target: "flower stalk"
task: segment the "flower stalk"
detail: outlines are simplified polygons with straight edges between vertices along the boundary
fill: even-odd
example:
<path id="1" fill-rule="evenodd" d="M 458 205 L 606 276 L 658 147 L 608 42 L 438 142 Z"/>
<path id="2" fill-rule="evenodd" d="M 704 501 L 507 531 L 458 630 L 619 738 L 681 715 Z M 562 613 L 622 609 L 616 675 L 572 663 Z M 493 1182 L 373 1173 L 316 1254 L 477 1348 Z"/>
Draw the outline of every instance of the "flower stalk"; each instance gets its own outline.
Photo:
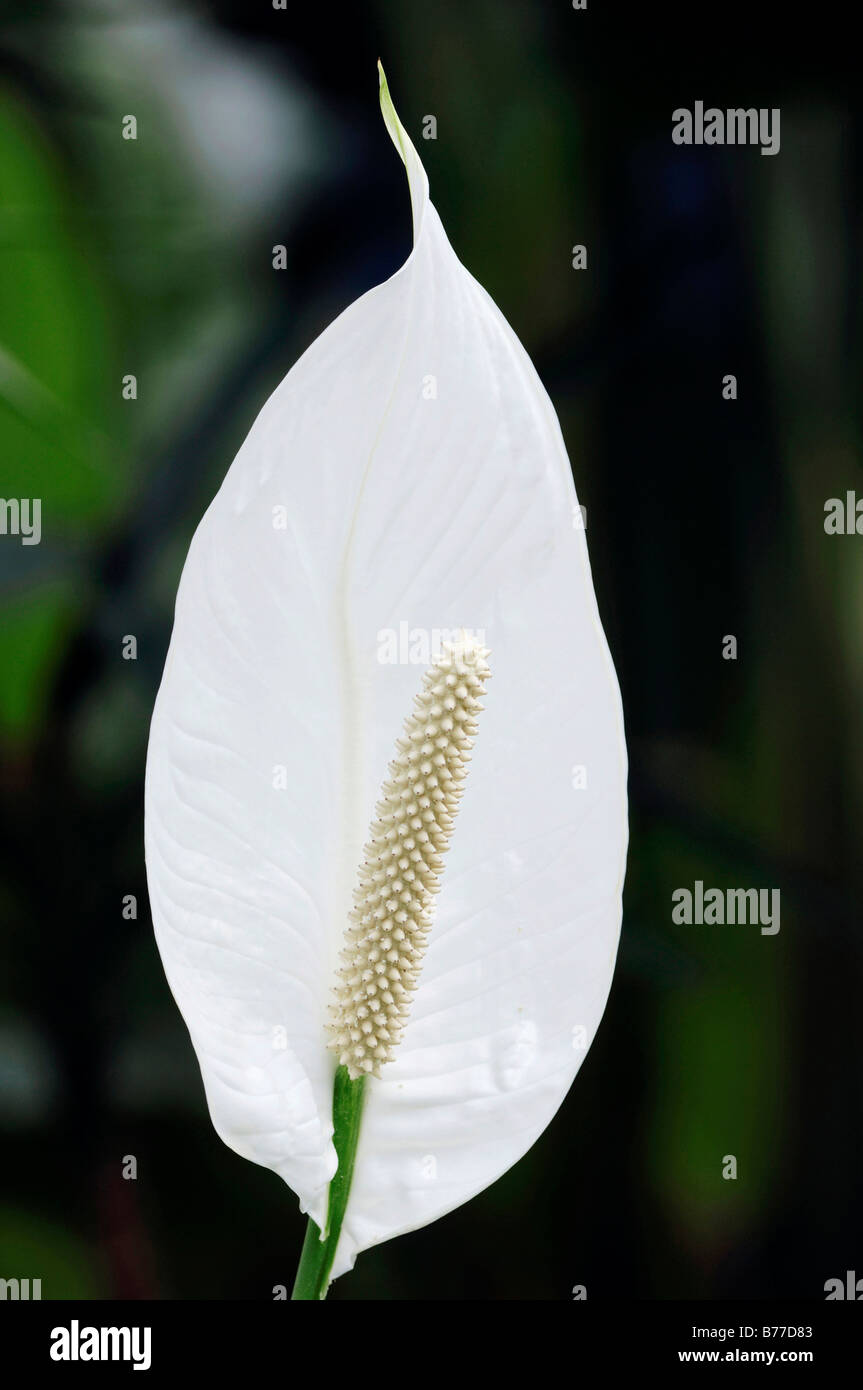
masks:
<path id="1" fill-rule="evenodd" d="M 309 1219 L 292 1295 L 292 1301 L 317 1301 L 325 1299 L 351 1186 L 359 1134 L 366 1079 L 364 1075 L 354 1080 L 350 1078 L 346 1067 L 338 1066 L 335 1076 L 333 1102 L 334 1144 L 339 1165 L 330 1185 L 325 1232 L 321 1232 L 316 1223 Z"/>

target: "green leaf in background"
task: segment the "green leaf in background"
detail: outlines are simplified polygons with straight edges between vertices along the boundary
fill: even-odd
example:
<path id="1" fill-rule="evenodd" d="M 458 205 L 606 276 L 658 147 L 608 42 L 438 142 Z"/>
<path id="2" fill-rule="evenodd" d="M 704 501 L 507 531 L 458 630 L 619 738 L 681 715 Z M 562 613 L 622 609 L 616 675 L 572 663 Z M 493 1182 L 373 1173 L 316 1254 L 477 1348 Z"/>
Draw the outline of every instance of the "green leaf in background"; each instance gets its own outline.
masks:
<path id="1" fill-rule="evenodd" d="M 70 625 L 72 602 L 68 584 L 52 583 L 24 595 L 4 596 L 2 630 L 0 634 L 0 739 L 15 739 L 37 725 L 44 715 L 44 700 L 58 654 Z"/>
<path id="2" fill-rule="evenodd" d="M 68 1223 L 59 1224 L 40 1217 L 33 1217 L 11 1208 L 1 1208 L 0 1213 L 0 1250 L 3 1262 L 2 1278 L 29 1279 L 32 1297 L 33 1280 L 41 1280 L 41 1299 L 101 1299 L 105 1294 L 91 1250 L 69 1228 Z"/>
<path id="3" fill-rule="evenodd" d="M 44 136 L 8 93 L 0 93 L 0 185 L 4 189 L 0 222 L 0 451 L 3 497 L 41 501 L 41 542 L 24 547 L 18 535 L 0 535 L 0 597 L 8 614 L 0 636 L 0 732 L 23 739 L 33 730 L 57 657 L 67 618 L 82 599 L 70 560 L 81 548 L 84 532 L 96 529 L 112 514 L 122 483 L 104 431 L 113 382 L 107 344 L 107 313 L 94 257 L 71 213 L 72 197 Z"/>
<path id="4" fill-rule="evenodd" d="M 668 925 L 669 936 L 690 955 L 698 977 L 666 990 L 657 1008 L 655 1034 L 657 1091 L 649 1097 L 652 1116 L 648 1147 L 651 1184 L 695 1267 L 697 1252 L 712 1251 L 716 1259 L 740 1240 L 750 1239 L 767 1219 L 782 1185 L 784 1124 L 782 1085 L 785 1017 L 779 983 L 785 967 L 782 932 L 788 925 L 784 920 L 778 936 L 763 936 L 757 924 Z M 750 867 L 714 853 L 701 860 L 683 838 L 671 830 L 652 835 L 654 862 L 665 864 L 665 884 L 691 888 L 699 877 L 707 887 L 759 886 Z M 727 1156 L 737 1159 L 737 1178 L 722 1176 Z"/>

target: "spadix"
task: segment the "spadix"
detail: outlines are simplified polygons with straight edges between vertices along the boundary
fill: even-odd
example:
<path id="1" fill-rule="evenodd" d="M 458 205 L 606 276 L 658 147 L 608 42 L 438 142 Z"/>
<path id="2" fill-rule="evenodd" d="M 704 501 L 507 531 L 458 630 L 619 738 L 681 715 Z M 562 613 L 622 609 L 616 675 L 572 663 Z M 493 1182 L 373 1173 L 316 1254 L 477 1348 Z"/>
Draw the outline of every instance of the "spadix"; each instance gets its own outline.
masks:
<path id="1" fill-rule="evenodd" d="M 408 716 L 376 810 L 358 876 L 333 1007 L 332 1048 L 353 1079 L 371 1072 L 380 1077 L 380 1065 L 393 1059 L 421 975 L 422 963 L 433 920 L 433 906 L 462 793 L 485 685 L 488 676 L 487 651 L 466 636 L 459 645 L 447 645 L 440 659 L 430 668 L 413 710 Z"/>

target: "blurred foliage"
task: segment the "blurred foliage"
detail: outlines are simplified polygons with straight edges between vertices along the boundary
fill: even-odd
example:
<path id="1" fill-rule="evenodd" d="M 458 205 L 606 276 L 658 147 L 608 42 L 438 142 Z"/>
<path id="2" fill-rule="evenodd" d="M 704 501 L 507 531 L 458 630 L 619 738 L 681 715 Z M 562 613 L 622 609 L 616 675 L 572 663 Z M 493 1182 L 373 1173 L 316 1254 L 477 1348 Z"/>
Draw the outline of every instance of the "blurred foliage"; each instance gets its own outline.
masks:
<path id="1" fill-rule="evenodd" d="M 3 296 L 0 300 L 0 449 L 3 458 L 3 498 L 40 498 L 50 509 L 49 533 L 39 545 L 23 551 L 13 579 L 13 593 L 0 638 L 0 731 L 22 738 L 31 733 L 44 711 L 45 692 L 81 598 L 67 562 L 68 550 L 98 528 L 118 494 L 121 473 L 114 462 L 109 468 L 106 444 L 99 431 L 105 425 L 106 325 L 104 294 L 93 259 L 77 242 L 75 205 L 58 162 L 42 133 L 17 102 L 0 94 L 0 184 L 4 190 L 1 230 Z"/>
<path id="2" fill-rule="evenodd" d="M 306 345 L 342 308 L 401 264 L 411 225 L 403 178 L 377 114 L 375 59 L 382 56 L 399 110 L 419 144 L 425 115 L 437 116 L 437 139 L 421 145 L 434 199 L 458 255 L 495 298 L 532 355 L 560 414 L 582 503 L 600 606 L 622 687 L 630 748 L 632 821 L 621 960 L 605 1020 L 572 1094 L 534 1150 L 493 1188 L 434 1226 L 366 1253 L 334 1298 L 567 1298 L 578 1282 L 594 1297 L 819 1297 L 825 1280 L 858 1265 L 861 1228 L 860 865 L 863 562 L 859 539 L 824 536 L 823 501 L 863 485 L 860 464 L 861 97 L 850 46 L 834 43 L 826 10 L 779 55 L 775 25 L 760 45 L 755 14 L 704 39 L 700 12 L 500 1 L 349 5 L 335 22 L 326 7 L 41 2 L 3 10 L 0 44 L 0 446 L 3 497 L 42 497 L 42 543 L 0 537 L 0 817 L 0 1120 L 4 1125 L 0 1276 L 42 1277 L 44 1297 L 264 1298 L 292 1278 L 304 1227 L 294 1199 L 273 1175 L 237 1159 L 212 1133 L 191 1047 L 162 975 L 149 928 L 141 842 L 143 757 L 180 568 L 194 527 L 261 403 Z M 782 106 L 781 154 L 673 147 L 670 111 L 708 92 L 711 100 Z M 673 925 L 670 893 L 694 883 L 781 889 L 781 932 Z M 723 403 L 718 383 L 736 372 L 740 399 Z M 571 270 L 571 247 L 588 245 L 588 272 Z M 723 634 L 738 636 L 738 661 L 721 660 Z M 123 635 L 138 636 L 138 660 L 121 660 Z M 120 1178 L 126 1154 L 138 1157 L 138 1182 Z M 721 1180 L 727 1153 L 738 1157 L 738 1181 Z M 287 246 L 288 270 L 272 271 L 274 245 Z M 126 114 L 138 118 L 138 141 L 121 138 Z M 138 399 L 123 400 L 122 378 L 137 375 Z"/>

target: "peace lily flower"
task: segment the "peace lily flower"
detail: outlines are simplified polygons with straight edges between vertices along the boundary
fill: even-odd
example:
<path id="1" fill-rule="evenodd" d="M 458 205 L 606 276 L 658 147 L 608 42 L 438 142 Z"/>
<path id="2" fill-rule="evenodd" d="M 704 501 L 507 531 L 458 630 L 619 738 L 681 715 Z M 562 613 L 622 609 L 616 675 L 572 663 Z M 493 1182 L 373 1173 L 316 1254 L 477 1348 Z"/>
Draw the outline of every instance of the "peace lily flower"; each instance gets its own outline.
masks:
<path id="1" fill-rule="evenodd" d="M 154 926 L 168 981 L 191 1032 L 215 1129 L 232 1150 L 280 1174 L 311 1216 L 294 1297 L 319 1299 L 364 1249 L 437 1219 L 484 1189 L 527 1152 L 557 1111 L 594 1036 L 609 992 L 619 936 L 626 843 L 626 760 L 619 692 L 598 616 L 568 458 L 553 408 L 524 350 L 492 301 L 455 257 L 431 202 L 423 166 L 396 114 L 380 70 L 381 112 L 407 170 L 413 214 L 414 248 L 399 272 L 349 307 L 306 351 L 265 405 L 194 536 L 179 587 L 173 634 L 151 727 L 146 784 L 146 854 Z"/>

